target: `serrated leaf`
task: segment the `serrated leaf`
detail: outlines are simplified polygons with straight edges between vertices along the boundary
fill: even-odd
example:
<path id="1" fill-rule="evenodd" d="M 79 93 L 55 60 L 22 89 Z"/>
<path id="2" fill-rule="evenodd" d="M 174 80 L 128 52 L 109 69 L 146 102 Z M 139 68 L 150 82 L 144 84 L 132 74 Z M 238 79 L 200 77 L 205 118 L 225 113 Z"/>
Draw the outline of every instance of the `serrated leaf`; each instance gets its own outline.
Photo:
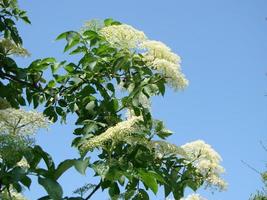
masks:
<path id="1" fill-rule="evenodd" d="M 143 170 L 139 170 L 139 172 L 138 172 L 141 179 L 144 184 L 153 191 L 153 192 L 156 196 L 158 189 L 158 184 L 155 178 L 153 177 L 155 176 L 151 176 L 151 174 L 146 172 Z"/>
<path id="2" fill-rule="evenodd" d="M 84 175 L 85 175 L 85 172 L 89 164 L 89 158 L 87 158 L 83 160 L 76 160 L 74 164 L 75 167 L 77 171 Z"/>
<path id="3" fill-rule="evenodd" d="M 43 178 L 39 177 L 38 179 L 38 183 L 43 186 L 45 190 L 46 190 L 50 197 L 51 198 L 54 200 L 62 200 L 63 192 L 63 191 L 60 185 L 57 181 L 47 178 Z"/>
<path id="4" fill-rule="evenodd" d="M 24 176 L 20 181 L 21 183 L 29 189 L 32 181 L 31 180 L 28 176 Z"/>
<path id="5" fill-rule="evenodd" d="M 76 161 L 75 159 L 70 159 L 66 160 L 60 163 L 54 173 L 54 177 L 56 181 L 65 171 L 66 171 L 70 168 L 73 167 Z"/>
<path id="6" fill-rule="evenodd" d="M 55 165 L 53 161 L 51 156 L 43 150 L 40 146 L 36 145 L 34 148 L 34 153 L 37 154 L 42 157 L 45 162 L 46 166 L 47 166 L 48 170 L 54 171 L 55 169 Z"/>

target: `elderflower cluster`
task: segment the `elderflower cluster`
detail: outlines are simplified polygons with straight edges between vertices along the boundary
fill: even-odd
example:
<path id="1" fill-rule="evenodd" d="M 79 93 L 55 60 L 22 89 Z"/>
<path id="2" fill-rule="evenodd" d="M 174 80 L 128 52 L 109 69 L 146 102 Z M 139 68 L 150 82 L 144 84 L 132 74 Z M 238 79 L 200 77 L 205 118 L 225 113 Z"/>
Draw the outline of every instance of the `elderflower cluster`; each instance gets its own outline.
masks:
<path id="1" fill-rule="evenodd" d="M 165 156 L 171 155 L 172 154 L 184 156 L 186 155 L 185 151 L 182 148 L 175 145 L 167 142 L 165 141 L 150 141 L 150 143 L 148 145 L 149 147 L 154 149 L 156 156 L 156 157 L 161 159 L 162 158 Z"/>
<path id="2" fill-rule="evenodd" d="M 162 73 L 166 78 L 167 82 L 175 89 L 181 89 L 185 88 L 188 84 L 188 80 L 185 78 L 184 74 L 182 74 L 180 65 L 181 61 L 181 58 L 176 54 L 172 52 L 170 48 L 163 43 L 159 41 L 147 40 L 142 43 L 142 48 L 146 50 L 143 54 L 143 58 L 148 64 L 148 65 Z"/>
<path id="3" fill-rule="evenodd" d="M 0 193 L 0 199 L 3 200 L 10 200 L 11 198 L 9 197 L 11 196 L 12 197 L 12 200 L 27 200 L 27 198 L 22 195 L 23 194 L 17 192 L 13 189 L 10 189 L 10 195 L 9 194 L 7 190 L 5 189 L 4 191 Z"/>
<path id="4" fill-rule="evenodd" d="M 193 165 L 197 168 L 198 172 L 202 174 L 205 179 L 207 186 L 213 187 L 217 188 L 221 190 L 225 190 L 227 186 L 227 183 L 219 176 L 225 171 L 223 167 L 219 164 L 222 160 L 221 156 L 209 145 L 205 143 L 205 142 L 201 140 L 196 140 L 198 141 L 191 142 L 181 146 L 181 147 L 187 154 L 189 161 L 193 163 Z"/>
<path id="5" fill-rule="evenodd" d="M 181 73 L 180 68 L 180 64 L 178 63 L 173 63 L 169 61 L 168 60 L 155 58 L 155 60 L 150 63 L 152 67 L 156 69 L 161 72 L 165 77 L 166 75 L 166 79 L 169 85 L 175 89 L 181 89 L 185 88 L 188 84 L 188 80 L 185 78 L 184 74 Z"/>
<path id="6" fill-rule="evenodd" d="M 13 55 L 25 57 L 30 55 L 28 51 L 26 49 L 19 45 L 16 45 L 15 43 L 8 39 L 0 39 L 0 52 L 6 55 Z"/>
<path id="7" fill-rule="evenodd" d="M 188 85 L 188 81 L 185 77 L 181 70 L 180 64 L 181 60 L 179 56 L 171 51 L 171 49 L 163 43 L 159 41 L 149 40 L 142 31 L 137 30 L 131 26 L 124 24 L 119 25 L 115 25 L 109 26 L 103 28 L 99 31 L 102 36 L 114 47 L 126 49 L 132 49 L 138 52 L 141 52 L 143 60 L 147 66 L 161 73 L 165 76 L 167 82 L 170 86 L 176 90 L 183 89 Z"/>
<path id="8" fill-rule="evenodd" d="M 145 34 L 141 31 L 137 30 L 131 26 L 130 25 L 122 24 L 120 25 L 113 25 L 105 27 L 100 30 L 100 34 L 104 37 L 105 37 L 108 42 L 113 46 L 119 48 L 124 48 L 129 49 L 136 48 L 140 43 L 141 42 L 145 40 L 146 38 Z"/>
<path id="9" fill-rule="evenodd" d="M 33 134 L 40 128 L 45 128 L 49 126 L 50 121 L 46 118 L 42 114 L 35 111 L 30 111 L 28 112 L 21 109 L 8 108 L 4 109 L 0 109 L 0 133 L 5 134 L 12 134 L 29 135 Z"/>
<path id="10" fill-rule="evenodd" d="M 120 122 L 114 126 L 107 129 L 105 132 L 86 141 L 86 143 L 82 144 L 81 149 L 82 151 L 93 150 L 93 149 L 101 146 L 106 142 L 111 140 L 114 142 L 118 141 L 122 141 L 129 136 L 139 130 L 139 128 L 137 125 L 137 123 L 143 118 L 139 117 L 133 117 L 129 119 L 128 119 L 125 121 Z"/>
<path id="11" fill-rule="evenodd" d="M 182 198 L 179 200 L 207 200 L 207 199 L 203 197 L 198 194 L 194 193 L 196 194 L 192 194 L 188 195 L 186 198 Z"/>
<path id="12" fill-rule="evenodd" d="M 30 166 L 25 157 L 23 157 L 16 165 L 26 170 L 30 168 Z"/>
<path id="13" fill-rule="evenodd" d="M 172 52 L 170 48 L 163 43 L 159 41 L 149 40 L 142 42 L 142 47 L 143 49 L 147 49 L 147 53 L 143 54 L 146 56 L 146 60 L 151 61 L 155 60 L 156 58 L 158 59 L 162 59 L 170 62 L 171 63 L 180 63 L 181 61 L 180 57 L 176 54 Z"/>

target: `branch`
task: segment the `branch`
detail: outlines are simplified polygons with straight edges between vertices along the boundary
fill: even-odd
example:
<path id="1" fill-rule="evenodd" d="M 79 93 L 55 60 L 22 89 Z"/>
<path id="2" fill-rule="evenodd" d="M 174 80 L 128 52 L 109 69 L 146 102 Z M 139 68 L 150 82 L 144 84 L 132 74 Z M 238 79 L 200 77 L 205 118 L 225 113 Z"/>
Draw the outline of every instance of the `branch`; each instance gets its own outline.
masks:
<path id="1" fill-rule="evenodd" d="M 242 159 L 241 162 L 247 166 L 249 168 L 255 172 L 261 175 L 261 172 L 256 169 L 244 161 Z"/>
<path id="2" fill-rule="evenodd" d="M 100 188 L 102 182 L 101 179 L 99 183 L 94 189 L 84 200 L 89 200 L 98 189 Z"/>
<path id="3" fill-rule="evenodd" d="M 0 70 L 0 75 L 4 76 L 2 77 L 5 78 L 11 81 L 15 81 L 25 85 L 30 85 L 32 88 L 32 86 L 29 82 L 23 81 L 17 78 L 17 77 L 10 74 L 5 73 L 1 71 Z"/>

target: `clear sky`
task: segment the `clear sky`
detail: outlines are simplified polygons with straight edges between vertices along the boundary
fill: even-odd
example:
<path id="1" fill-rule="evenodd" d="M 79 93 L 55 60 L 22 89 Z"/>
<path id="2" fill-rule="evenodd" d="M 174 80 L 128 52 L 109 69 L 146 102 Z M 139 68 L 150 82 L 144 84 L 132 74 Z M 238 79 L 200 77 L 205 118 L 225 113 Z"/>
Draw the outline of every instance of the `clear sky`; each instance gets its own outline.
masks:
<path id="1" fill-rule="evenodd" d="M 116 0 L 112 1 L 104 0 L 57 0 L 22 0 L 18 3 L 27 11 L 33 25 L 19 24 L 19 28 L 24 39 L 24 45 L 33 54 L 29 59 L 19 59 L 20 64 L 26 66 L 31 60 L 49 56 L 53 56 L 60 60 L 67 58 L 63 53 L 63 42 L 54 42 L 55 37 L 62 32 L 73 29 L 78 30 L 86 20 L 97 19 L 113 18 L 142 30 L 152 39 L 161 40 L 167 44 L 182 57 L 182 64 L 183 70 L 190 82 L 189 86 L 184 92 L 176 93 L 169 90 L 163 98 L 156 98 L 153 102 L 153 113 L 156 118 L 163 119 L 169 128 L 176 133 L 169 140 L 178 145 L 197 139 L 202 139 L 213 146 L 223 157 L 223 165 L 226 169 L 225 179 L 229 182 L 228 191 L 211 193 L 204 190 L 199 192 L 210 200 L 245 200 L 261 186 L 260 178 L 256 173 L 243 164 L 242 159 L 257 169 L 262 171 L 267 161 L 267 154 L 260 145 L 261 140 L 267 145 L 267 96 L 267 75 L 267 0 L 167 0 L 163 1 L 155 0 Z M 69 147 L 71 142 L 73 126 L 73 120 L 70 116 L 67 126 L 56 124 L 50 128 L 49 132 L 41 131 L 37 138 L 37 142 L 53 155 L 57 163 L 63 159 L 77 156 L 76 150 Z M 94 182 L 89 169 L 87 178 L 71 170 L 60 180 L 65 189 L 65 195 L 70 194 L 76 187 L 88 182 Z M 30 192 L 26 193 L 29 199 L 35 199 L 44 193 L 43 189 L 33 186 Z M 108 199 L 100 191 L 93 199 Z M 163 200 L 162 194 L 151 199 Z"/>

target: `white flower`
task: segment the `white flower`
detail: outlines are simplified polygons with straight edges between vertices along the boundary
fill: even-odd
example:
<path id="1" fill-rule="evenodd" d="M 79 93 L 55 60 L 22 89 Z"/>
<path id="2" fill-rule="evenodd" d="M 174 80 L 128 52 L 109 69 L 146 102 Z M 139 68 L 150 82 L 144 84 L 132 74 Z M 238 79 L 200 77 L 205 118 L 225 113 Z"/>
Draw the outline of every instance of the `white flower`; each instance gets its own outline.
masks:
<path id="1" fill-rule="evenodd" d="M 150 143 L 148 145 L 149 147 L 154 149 L 155 151 L 156 157 L 161 158 L 164 156 L 167 156 L 173 154 L 183 156 L 187 155 L 186 154 L 186 153 L 182 148 L 170 143 L 166 141 L 150 141 Z"/>
<path id="2" fill-rule="evenodd" d="M 160 59 L 156 58 L 155 60 L 151 62 L 151 66 L 152 66 L 164 75 L 166 76 L 167 83 L 171 84 L 169 85 L 175 89 L 181 89 L 185 88 L 188 84 L 188 81 L 182 73 L 180 69 L 180 65 L 171 62 L 163 59 Z"/>
<path id="3" fill-rule="evenodd" d="M 33 134 L 40 128 L 44 128 L 48 127 L 49 121 L 46 117 L 42 116 L 44 115 L 35 111 L 31 111 L 27 112 L 27 111 L 21 109 L 7 108 L 8 109 L 4 109 L 0 110 L 0 133 L 3 134 L 14 134 L 29 135 Z"/>
<path id="4" fill-rule="evenodd" d="M 205 142 L 201 140 L 198 140 L 193 142 L 185 144 L 186 145 L 181 146 L 187 154 L 189 161 L 193 163 L 193 164 L 197 169 L 203 176 L 205 179 L 207 186 L 214 187 L 215 187 L 221 190 L 225 190 L 227 186 L 226 182 L 219 176 L 225 171 L 223 167 L 219 164 L 222 160 L 221 156 L 209 145 L 205 143 Z"/>
<path id="5" fill-rule="evenodd" d="M 21 46 L 20 45 L 16 45 L 15 43 L 8 39 L 0 39 L 0 52 L 5 54 L 8 55 L 12 55 L 21 56 L 25 57 L 30 55 L 28 51 Z"/>
<path id="6" fill-rule="evenodd" d="M 137 30 L 131 26 L 124 24 L 120 25 L 115 25 L 109 26 L 102 28 L 99 32 L 113 47 L 127 49 L 132 49 L 142 54 L 143 61 L 146 62 L 147 66 L 161 73 L 165 76 L 167 83 L 173 88 L 177 90 L 180 89 L 184 89 L 188 85 L 188 81 L 182 72 L 180 67 L 181 59 L 178 55 L 172 52 L 170 48 L 160 41 L 148 40 L 144 33 L 141 31 Z"/>
<path id="7" fill-rule="evenodd" d="M 120 48 L 124 48 L 128 49 L 137 48 L 141 42 L 145 40 L 146 38 L 145 34 L 143 32 L 136 29 L 129 25 L 123 24 L 121 25 L 114 25 L 105 27 L 100 30 L 100 35 L 102 35 L 112 46 Z"/>
<path id="8" fill-rule="evenodd" d="M 24 156 L 17 164 L 17 166 L 18 166 L 25 169 L 26 170 L 30 168 L 29 164 Z"/>
<path id="9" fill-rule="evenodd" d="M 176 54 L 172 52 L 170 48 L 163 43 L 159 41 L 149 40 L 145 40 L 147 41 L 142 42 L 141 47 L 146 50 L 146 53 L 144 54 L 145 58 L 145 60 L 150 61 L 152 61 L 156 59 L 163 59 L 172 63 L 179 63 L 181 62 L 181 58 Z"/>
<path id="10" fill-rule="evenodd" d="M 182 74 L 180 65 L 181 61 L 180 57 L 176 54 L 172 52 L 170 48 L 163 43 L 158 41 L 147 40 L 142 43 L 140 46 L 146 50 L 143 54 L 143 60 L 148 63 L 146 64 L 148 65 L 162 73 L 166 78 L 166 79 L 170 86 L 174 88 L 175 89 L 181 89 L 185 88 L 188 84 L 188 81 L 183 74 Z"/>
<path id="11" fill-rule="evenodd" d="M 84 28 L 83 26 L 82 31 L 90 30 L 97 31 L 104 27 L 104 24 L 102 20 L 94 19 L 91 20 L 86 22 L 85 21 Z"/>
<path id="12" fill-rule="evenodd" d="M 17 192 L 13 189 L 11 187 L 10 192 L 10 194 L 12 198 L 12 200 L 27 200 L 27 198 L 22 195 L 23 194 Z M 0 193 L 0 199 L 3 200 L 10 200 L 10 197 L 8 192 L 6 189 Z"/>
<path id="13" fill-rule="evenodd" d="M 179 200 L 207 200 L 207 199 L 202 197 L 198 194 L 192 194 L 188 195 L 186 198 L 182 198 Z"/>
<path id="14" fill-rule="evenodd" d="M 131 117 L 130 119 L 118 123 L 114 126 L 109 128 L 103 133 L 99 135 L 89 139 L 89 140 L 82 144 L 81 149 L 82 151 L 93 150 L 93 149 L 101 146 L 106 142 L 111 140 L 115 142 L 118 141 L 122 141 L 126 139 L 129 136 L 134 133 L 139 129 L 138 125 L 135 125 L 143 118 L 139 117 Z"/>

